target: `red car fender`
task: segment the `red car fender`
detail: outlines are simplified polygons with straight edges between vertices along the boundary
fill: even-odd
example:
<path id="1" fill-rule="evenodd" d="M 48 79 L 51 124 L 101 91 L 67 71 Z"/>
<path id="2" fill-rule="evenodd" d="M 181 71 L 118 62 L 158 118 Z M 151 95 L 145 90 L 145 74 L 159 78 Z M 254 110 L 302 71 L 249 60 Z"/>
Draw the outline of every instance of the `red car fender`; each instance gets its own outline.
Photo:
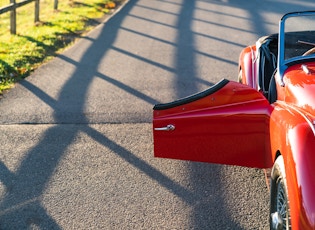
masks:
<path id="1" fill-rule="evenodd" d="M 315 177 L 314 173 L 315 151 L 315 140 L 314 129 L 305 117 L 297 110 L 291 107 L 290 107 L 276 103 L 275 109 L 271 115 L 270 123 L 271 147 L 274 161 L 277 154 L 281 154 L 284 159 L 289 200 L 290 201 L 291 221 L 292 229 L 297 230 L 315 229 Z"/>
<path id="2" fill-rule="evenodd" d="M 257 89 L 257 79 L 256 75 L 257 75 L 255 58 L 256 60 L 256 47 L 254 44 L 253 46 L 249 46 L 242 50 L 241 55 L 240 53 L 239 61 L 240 65 L 239 68 L 241 75 L 239 81 L 240 79 L 243 84 L 246 84 L 255 89 Z"/>

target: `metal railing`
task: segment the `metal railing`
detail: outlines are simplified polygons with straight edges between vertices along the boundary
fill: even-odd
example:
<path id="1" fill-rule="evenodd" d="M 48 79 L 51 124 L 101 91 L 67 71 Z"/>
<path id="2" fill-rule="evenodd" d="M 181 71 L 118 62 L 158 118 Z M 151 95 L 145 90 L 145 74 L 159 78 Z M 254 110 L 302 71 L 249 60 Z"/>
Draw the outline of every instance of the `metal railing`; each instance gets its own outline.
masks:
<path id="1" fill-rule="evenodd" d="M 5 12 L 10 12 L 10 33 L 12 34 L 16 34 L 16 19 L 17 15 L 16 13 L 16 9 L 27 4 L 32 3 L 30 2 L 35 2 L 34 17 L 34 21 L 35 23 L 40 22 L 39 13 L 40 15 L 40 0 L 23 0 L 19 2 L 16 2 L 16 0 L 10 0 L 10 4 L 6 6 L 1 7 L 0 10 L 0 14 L 7 13 Z M 58 8 L 58 0 L 54 0 L 54 10 L 57 10 Z"/>

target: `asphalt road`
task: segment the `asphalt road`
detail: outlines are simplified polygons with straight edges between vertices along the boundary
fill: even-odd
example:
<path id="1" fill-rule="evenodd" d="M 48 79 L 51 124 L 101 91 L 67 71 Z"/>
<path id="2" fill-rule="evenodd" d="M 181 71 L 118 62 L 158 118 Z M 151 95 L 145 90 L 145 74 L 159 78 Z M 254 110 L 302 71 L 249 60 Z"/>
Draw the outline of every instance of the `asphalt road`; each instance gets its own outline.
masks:
<path id="1" fill-rule="evenodd" d="M 74 46 L 37 70 L 28 78 L 4 95 L 0 101 L 0 229 L 268 229 L 268 215 L 269 195 L 262 170 L 154 158 L 151 129 L 152 108 L 155 103 L 166 102 L 206 89 L 223 78 L 236 80 L 238 56 L 243 47 L 254 43 L 260 36 L 277 32 L 279 19 L 284 12 L 312 9 L 314 5 L 313 0 L 295 1 L 189 0 L 130 0 L 116 15 L 79 40 Z"/>

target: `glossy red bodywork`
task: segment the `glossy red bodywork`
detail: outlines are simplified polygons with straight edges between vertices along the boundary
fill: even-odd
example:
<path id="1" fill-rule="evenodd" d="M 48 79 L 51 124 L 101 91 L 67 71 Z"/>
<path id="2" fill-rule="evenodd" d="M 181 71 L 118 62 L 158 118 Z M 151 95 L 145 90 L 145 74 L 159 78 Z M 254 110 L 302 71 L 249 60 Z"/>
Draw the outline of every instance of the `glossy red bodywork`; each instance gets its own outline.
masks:
<path id="1" fill-rule="evenodd" d="M 261 93 L 249 86 L 230 81 L 226 86 L 214 93 L 197 101 L 164 110 L 154 110 L 153 128 L 162 127 L 171 124 L 175 126 L 175 131 L 154 131 L 154 148 L 155 156 L 177 159 L 235 165 L 262 168 L 268 168 L 272 166 L 277 154 L 283 155 L 285 163 L 291 212 L 291 219 L 292 229 L 315 229 L 315 176 L 314 172 L 315 152 L 314 120 L 315 102 L 314 98 L 315 92 L 315 64 L 307 64 L 313 73 L 306 76 L 301 69 L 301 65 L 296 65 L 289 68 L 284 75 L 285 87 L 278 86 L 278 101 L 271 105 Z M 279 76 L 275 76 L 279 82 Z"/>
<path id="2" fill-rule="evenodd" d="M 283 76 L 276 74 L 277 90 L 277 101 L 274 105 L 274 109 L 270 116 L 270 141 L 272 158 L 274 162 L 278 153 L 284 157 L 291 211 L 291 219 L 292 229 L 299 230 L 315 229 L 315 171 L 314 167 L 315 163 L 315 135 L 314 131 L 315 111 L 315 62 L 307 62 L 288 67 Z M 247 48 L 241 53 L 240 60 L 240 64 L 241 68 L 247 68 L 253 57 L 252 49 Z M 310 73 L 305 73 L 301 65 L 305 65 L 309 69 Z M 283 77 L 284 86 L 281 86 L 281 77 Z M 255 87 L 256 85 L 250 82 L 250 86 Z M 258 79 L 256 75 L 251 77 Z M 253 63 L 251 68 L 256 65 Z M 256 71 L 251 73 L 257 74 Z"/>
<path id="3" fill-rule="evenodd" d="M 271 144 L 273 153 L 280 152 L 284 157 L 290 203 L 292 229 L 314 229 L 314 218 L 315 208 L 314 210 L 315 198 L 314 193 L 315 177 L 313 173 L 315 156 L 314 157 L 315 147 L 314 134 L 309 125 L 299 113 L 293 109 L 280 104 L 276 106 L 271 117 L 270 127 L 274 134 L 271 134 Z"/>
<path id="4" fill-rule="evenodd" d="M 273 159 L 275 159 L 275 154 L 280 153 L 284 157 L 291 211 L 291 219 L 292 229 L 315 229 L 315 176 L 314 172 L 315 154 L 314 115 L 315 107 L 315 65 L 312 63 L 303 63 L 311 70 L 311 74 L 306 74 L 302 69 L 301 63 L 290 67 L 286 71 L 283 78 L 285 83 L 284 87 L 278 86 L 278 100 L 275 104 L 275 109 L 271 115 L 270 122 L 271 148 L 272 146 Z"/>
<path id="5" fill-rule="evenodd" d="M 227 85 L 210 95 L 199 100 L 164 110 L 155 110 L 153 117 L 154 151 L 156 157 L 160 157 L 253 167 L 262 168 L 271 168 L 278 155 L 282 155 L 284 159 L 290 205 L 292 229 L 297 230 L 315 229 L 315 102 L 315 61 L 309 61 L 302 64 L 297 63 L 287 68 L 281 77 L 278 72 L 275 76 L 277 95 L 277 101 L 272 104 L 257 90 L 257 67 L 255 61 L 257 55 L 255 46 L 249 46 L 243 50 L 240 56 L 240 64 L 242 84 L 230 81 Z M 155 128 L 164 127 L 170 124 L 174 125 L 176 130 L 168 131 L 156 131 Z M 308 74 L 303 69 L 303 65 L 307 66 Z"/>
<path id="6" fill-rule="evenodd" d="M 239 68 L 241 76 L 240 76 L 242 80 L 242 83 L 250 86 L 255 89 L 258 89 L 257 83 L 257 79 L 256 74 L 257 76 L 256 60 L 255 62 L 257 55 L 256 51 L 256 47 L 254 44 L 253 46 L 249 46 L 247 47 L 241 52 L 239 60 L 240 65 Z"/>
<path id="7" fill-rule="evenodd" d="M 269 154 L 264 153 L 270 152 L 269 137 L 269 118 L 272 107 L 261 93 L 248 86 L 231 81 L 220 90 L 200 100 L 165 110 L 155 110 L 153 124 L 154 128 L 164 127 L 168 125 L 174 125 L 176 130 L 170 131 L 158 131 L 154 130 L 154 150 L 156 157 L 164 157 L 177 159 L 207 162 L 265 168 L 272 166 L 272 161 Z M 242 156 L 238 155 L 240 152 Z"/>

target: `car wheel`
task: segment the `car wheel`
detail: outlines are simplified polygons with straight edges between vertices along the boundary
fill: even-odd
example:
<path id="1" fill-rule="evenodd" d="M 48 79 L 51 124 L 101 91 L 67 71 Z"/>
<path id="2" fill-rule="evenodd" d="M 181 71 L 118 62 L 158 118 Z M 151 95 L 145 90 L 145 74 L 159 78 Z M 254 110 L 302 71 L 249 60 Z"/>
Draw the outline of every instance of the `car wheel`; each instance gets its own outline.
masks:
<path id="1" fill-rule="evenodd" d="M 273 230 L 278 230 L 283 229 L 287 230 L 291 229 L 291 220 L 287 187 L 285 170 L 284 165 L 284 161 L 282 156 L 279 156 L 275 162 L 271 174 L 271 191 L 270 198 L 271 196 L 270 209 L 270 228 Z"/>

